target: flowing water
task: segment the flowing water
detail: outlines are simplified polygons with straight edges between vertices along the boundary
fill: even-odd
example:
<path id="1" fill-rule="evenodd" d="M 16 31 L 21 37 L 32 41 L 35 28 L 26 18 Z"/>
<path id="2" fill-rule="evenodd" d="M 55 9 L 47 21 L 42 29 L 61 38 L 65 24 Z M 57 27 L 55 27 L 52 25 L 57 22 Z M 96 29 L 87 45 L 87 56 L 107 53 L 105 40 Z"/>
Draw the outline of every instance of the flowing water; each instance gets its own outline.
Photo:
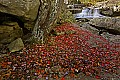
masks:
<path id="1" fill-rule="evenodd" d="M 84 8 L 81 13 L 74 14 L 74 17 L 77 18 L 100 18 L 107 17 L 102 15 L 101 16 L 99 9 L 100 8 L 93 8 L 95 9 L 89 8 Z"/>

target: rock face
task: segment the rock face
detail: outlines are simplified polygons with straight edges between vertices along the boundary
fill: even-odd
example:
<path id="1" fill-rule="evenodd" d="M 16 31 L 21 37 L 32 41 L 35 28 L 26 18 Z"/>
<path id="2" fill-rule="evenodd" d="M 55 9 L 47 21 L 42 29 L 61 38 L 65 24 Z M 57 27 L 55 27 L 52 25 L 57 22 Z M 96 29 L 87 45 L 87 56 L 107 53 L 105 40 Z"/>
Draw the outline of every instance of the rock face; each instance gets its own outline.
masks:
<path id="1" fill-rule="evenodd" d="M 28 33 L 32 32 L 33 29 L 35 24 L 35 20 L 36 20 L 40 4 L 39 0 L 0 0 L 0 44 L 1 44 L 5 45 L 10 43 L 16 39 L 20 37 L 22 38 L 22 37 Z"/>
<path id="2" fill-rule="evenodd" d="M 21 38 L 19 38 L 9 44 L 8 47 L 10 52 L 13 52 L 18 51 L 24 48 L 24 45 Z"/>
<path id="3" fill-rule="evenodd" d="M 39 0 L 14 0 L 16 1 L 12 0 L 0 0 L 0 12 L 5 13 L 11 14 L 14 15 L 21 17 L 23 17 L 21 18 L 25 20 L 34 21 L 36 18 L 37 14 L 40 3 Z"/>
<path id="4" fill-rule="evenodd" d="M 39 0 L 14 0 L 16 1 L 10 0 L 0 0 L 0 15 L 4 14 L 3 15 L 3 18 L 1 19 L 6 19 L 2 21 L 10 20 L 11 22 L 11 20 L 14 21 L 19 22 L 20 26 L 19 24 L 20 28 L 21 26 L 27 29 L 32 31 L 35 23 L 35 21 L 37 17 L 38 11 L 40 4 Z"/>
<path id="5" fill-rule="evenodd" d="M 7 44 L 19 37 L 21 37 L 23 33 L 22 30 L 17 23 L 18 22 L 8 22 L 10 23 L 5 23 L 1 25 L 0 26 L 0 43 L 3 44 Z"/>

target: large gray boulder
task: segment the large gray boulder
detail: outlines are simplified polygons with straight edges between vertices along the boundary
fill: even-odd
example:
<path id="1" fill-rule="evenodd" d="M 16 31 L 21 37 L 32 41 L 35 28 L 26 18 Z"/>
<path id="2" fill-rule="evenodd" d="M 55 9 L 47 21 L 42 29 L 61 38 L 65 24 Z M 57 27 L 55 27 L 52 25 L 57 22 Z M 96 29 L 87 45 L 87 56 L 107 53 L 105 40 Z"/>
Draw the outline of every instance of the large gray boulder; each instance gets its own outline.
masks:
<path id="1" fill-rule="evenodd" d="M 120 18 L 95 18 L 91 20 L 90 20 L 89 24 L 91 24 L 95 26 L 96 26 L 96 28 L 102 29 L 106 30 L 112 34 L 113 34 L 117 35 L 115 34 L 119 35 L 120 33 Z"/>
<path id="2" fill-rule="evenodd" d="M 38 10 L 40 4 L 39 0 L 0 0 L 0 12 L 10 14 L 15 15 L 19 17 L 21 17 L 25 20 L 34 21 L 35 20 L 37 16 Z"/>
<path id="3" fill-rule="evenodd" d="M 81 26 L 83 30 L 84 29 L 87 30 L 95 34 L 100 35 L 109 41 L 109 42 L 120 43 L 120 18 L 93 18 L 95 19 L 91 19 L 89 22 L 85 23 Z"/>

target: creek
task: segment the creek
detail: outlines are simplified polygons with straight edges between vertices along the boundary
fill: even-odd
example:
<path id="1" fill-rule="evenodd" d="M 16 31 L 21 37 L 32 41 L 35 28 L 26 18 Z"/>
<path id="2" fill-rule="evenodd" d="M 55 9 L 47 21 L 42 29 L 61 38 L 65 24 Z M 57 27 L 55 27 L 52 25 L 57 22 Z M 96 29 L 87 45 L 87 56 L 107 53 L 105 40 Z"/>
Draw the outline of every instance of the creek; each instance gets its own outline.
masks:
<path id="1" fill-rule="evenodd" d="M 83 8 L 81 13 L 79 13 L 73 14 L 76 19 L 81 18 L 103 18 L 107 16 L 105 16 L 100 14 L 100 12 L 99 8 Z"/>

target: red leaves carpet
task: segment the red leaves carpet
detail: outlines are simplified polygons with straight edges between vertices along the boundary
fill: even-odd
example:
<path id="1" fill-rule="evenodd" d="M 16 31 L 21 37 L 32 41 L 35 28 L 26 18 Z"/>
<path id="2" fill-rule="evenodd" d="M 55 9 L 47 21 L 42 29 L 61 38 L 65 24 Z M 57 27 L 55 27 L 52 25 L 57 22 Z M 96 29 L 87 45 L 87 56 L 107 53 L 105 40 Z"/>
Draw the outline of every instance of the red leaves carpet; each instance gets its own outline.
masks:
<path id="1" fill-rule="evenodd" d="M 3 78 L 8 79 L 15 79 L 20 80 L 18 79 L 33 80 L 38 80 L 42 78 L 47 79 L 45 80 L 50 79 L 52 80 L 53 78 L 57 80 L 57 79 L 66 80 L 71 80 L 71 79 L 72 78 L 76 78 L 76 80 L 81 80 L 79 79 L 80 75 L 78 74 L 82 73 L 86 76 L 89 76 L 98 79 L 102 79 L 104 80 L 109 79 L 107 80 L 114 78 L 119 79 L 120 77 L 119 68 L 120 70 L 120 43 L 111 43 L 102 37 L 91 33 L 91 32 L 86 31 L 82 30 L 78 27 L 75 26 L 71 24 L 63 24 L 63 25 L 55 27 L 54 30 L 59 33 L 63 32 L 65 33 L 57 36 L 50 36 L 49 41 L 48 39 L 48 44 L 40 45 L 39 44 L 26 47 L 20 52 L 12 53 L 11 52 L 9 57 L 3 57 L 2 60 L 1 64 L 1 68 L 4 69 L 10 70 L 9 75 L 6 75 L 2 76 Z M 105 76 L 106 72 L 107 73 L 111 74 L 111 76 Z M 69 79 L 65 78 L 67 77 L 65 76 L 69 76 L 72 77 Z"/>

